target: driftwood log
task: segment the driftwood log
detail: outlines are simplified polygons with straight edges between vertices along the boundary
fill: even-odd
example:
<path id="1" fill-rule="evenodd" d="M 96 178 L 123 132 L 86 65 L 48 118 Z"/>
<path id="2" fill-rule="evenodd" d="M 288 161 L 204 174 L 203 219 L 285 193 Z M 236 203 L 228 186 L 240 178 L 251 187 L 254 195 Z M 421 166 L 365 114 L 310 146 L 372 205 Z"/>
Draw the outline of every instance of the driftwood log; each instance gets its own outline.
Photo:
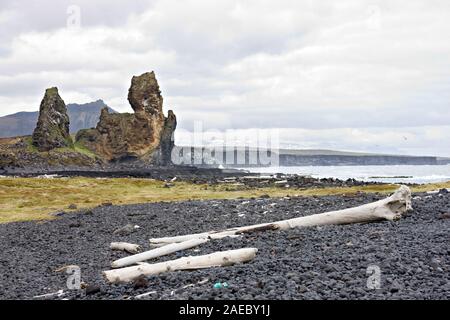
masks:
<path id="1" fill-rule="evenodd" d="M 220 252 L 216 252 L 208 255 L 185 257 L 179 259 L 153 264 L 141 263 L 140 265 L 123 268 L 104 271 L 103 274 L 106 279 L 109 283 L 125 283 L 130 282 L 142 276 L 156 275 L 161 273 L 179 270 L 189 270 L 232 265 L 238 263 L 243 263 L 254 259 L 258 250 L 255 248 L 244 248 L 240 249 Z"/>
<path id="2" fill-rule="evenodd" d="M 144 261 L 170 254 L 175 252 L 192 248 L 207 242 L 209 239 L 193 239 L 184 242 L 178 243 L 174 243 L 166 245 L 162 247 L 151 250 L 134 255 L 119 259 L 111 263 L 112 268 L 119 268 L 135 264 Z"/>
<path id="3" fill-rule="evenodd" d="M 220 239 L 225 237 L 234 236 L 242 234 L 267 230 L 285 230 L 300 227 L 306 227 L 326 225 L 333 225 L 370 222 L 382 220 L 398 220 L 403 214 L 412 209 L 411 202 L 411 192 L 408 187 L 402 185 L 394 194 L 384 199 L 371 203 L 357 207 L 336 211 L 329 212 L 274 222 L 234 228 L 221 231 L 215 231 L 171 237 L 156 238 L 150 239 L 150 243 L 154 245 L 159 245 L 183 242 L 194 239 Z"/>

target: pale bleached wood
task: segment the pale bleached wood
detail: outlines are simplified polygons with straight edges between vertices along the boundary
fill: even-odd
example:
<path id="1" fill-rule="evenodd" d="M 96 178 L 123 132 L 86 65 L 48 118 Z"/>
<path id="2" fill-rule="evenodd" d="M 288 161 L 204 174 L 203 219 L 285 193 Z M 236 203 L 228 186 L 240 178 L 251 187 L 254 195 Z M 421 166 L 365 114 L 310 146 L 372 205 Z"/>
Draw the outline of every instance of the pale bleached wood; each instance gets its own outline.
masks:
<path id="1" fill-rule="evenodd" d="M 220 252 L 216 252 L 208 255 L 184 257 L 179 259 L 153 264 L 145 264 L 118 269 L 109 270 L 102 273 L 109 283 L 126 283 L 134 280 L 141 276 L 155 275 L 166 272 L 181 270 L 190 270 L 233 265 L 234 264 L 247 262 L 254 259 L 258 250 L 255 248 L 245 248 L 241 249 Z"/>
<path id="2" fill-rule="evenodd" d="M 65 290 L 60 290 L 58 291 L 53 293 L 45 294 L 32 297 L 36 299 L 40 299 L 44 298 L 45 299 L 55 297 L 55 296 L 60 297 L 68 293 L 63 291 Z"/>
<path id="3" fill-rule="evenodd" d="M 134 298 L 137 299 L 141 299 L 157 293 L 157 291 L 153 291 L 149 292 L 135 296 Z"/>
<path id="4" fill-rule="evenodd" d="M 112 268 L 119 268 L 135 264 L 144 261 L 152 259 L 179 251 L 184 250 L 198 246 L 205 243 L 209 241 L 207 238 L 196 238 L 183 242 L 170 244 L 141 253 L 120 259 L 119 259 L 111 263 Z"/>
<path id="5" fill-rule="evenodd" d="M 115 250 L 126 251 L 126 252 L 134 254 L 139 252 L 140 250 L 140 246 L 136 244 L 127 243 L 123 242 L 114 242 L 110 244 L 110 248 L 113 250 Z"/>
<path id="6" fill-rule="evenodd" d="M 200 238 L 219 239 L 240 234 L 268 230 L 283 230 L 300 227 L 306 227 L 337 224 L 363 223 L 381 220 L 398 220 L 403 214 L 412 209 L 411 202 L 411 192 L 408 187 L 403 185 L 392 195 L 382 200 L 357 207 L 336 211 L 329 212 L 274 222 L 234 228 L 221 231 L 213 231 L 195 234 L 171 237 L 155 238 L 149 240 L 153 245 L 158 244 L 176 243 Z"/>

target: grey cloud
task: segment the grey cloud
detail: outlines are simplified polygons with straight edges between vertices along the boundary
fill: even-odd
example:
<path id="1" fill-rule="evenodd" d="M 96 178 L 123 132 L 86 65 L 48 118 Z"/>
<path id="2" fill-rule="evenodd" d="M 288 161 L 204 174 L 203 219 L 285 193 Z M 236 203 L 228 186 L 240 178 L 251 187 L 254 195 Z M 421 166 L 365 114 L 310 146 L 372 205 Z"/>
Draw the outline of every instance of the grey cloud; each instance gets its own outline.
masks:
<path id="1" fill-rule="evenodd" d="M 67 27 L 68 9 L 71 6 L 80 6 L 82 23 L 85 26 L 103 25 L 108 26 L 119 26 L 125 24 L 130 14 L 138 14 L 147 8 L 154 1 L 148 0 L 138 0 L 123 2 L 119 1 L 101 0 L 92 1 L 88 0 L 60 0 L 56 1 L 50 0 L 2 0 L 0 7 L 1 11 L 12 11 L 18 19 L 15 19 L 13 26 L 19 30 L 11 30 L 16 32 L 35 31 L 46 31 Z"/>
<path id="2" fill-rule="evenodd" d="M 100 26 L 106 26 L 117 27 L 126 23 L 130 14 L 137 14 L 146 8 L 152 2 L 151 0 L 127 1 L 126 5 L 120 1 L 115 1 L 101 0 L 97 1 L 83 0 L 60 0 L 56 1 L 50 0 L 2 0 L 0 7 L 0 12 L 5 14 L 5 19 L 0 30 L 0 55 L 10 52 L 8 45 L 18 34 L 26 32 L 43 32 L 66 28 L 68 18 L 70 14 L 67 9 L 71 6 L 78 6 L 81 11 L 81 23 L 83 27 Z"/>

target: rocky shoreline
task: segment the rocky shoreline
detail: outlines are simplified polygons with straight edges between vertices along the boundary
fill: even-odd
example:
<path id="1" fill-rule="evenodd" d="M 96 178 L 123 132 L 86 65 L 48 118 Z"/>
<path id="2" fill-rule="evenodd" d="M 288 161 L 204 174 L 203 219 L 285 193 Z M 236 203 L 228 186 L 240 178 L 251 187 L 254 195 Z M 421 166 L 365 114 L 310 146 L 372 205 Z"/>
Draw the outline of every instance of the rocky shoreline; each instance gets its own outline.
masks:
<path id="1" fill-rule="evenodd" d="M 168 166 L 146 167 L 139 163 L 134 166 L 126 165 L 122 164 L 88 168 L 86 167 L 79 167 L 51 168 L 47 169 L 37 168 L 16 168 L 5 170 L 0 170 L 0 175 L 16 177 L 38 177 L 43 175 L 61 177 L 113 178 L 140 178 L 153 179 L 167 181 L 175 178 L 178 181 L 185 181 L 198 184 L 216 185 L 221 184 L 236 188 L 260 188 L 269 187 L 292 188 L 313 188 L 336 187 L 349 187 L 375 185 L 383 185 L 383 183 L 375 182 L 366 182 L 353 179 L 343 180 L 332 178 L 324 178 L 318 179 L 305 175 L 276 173 L 270 174 L 263 174 L 251 173 L 245 170 L 231 169 L 201 168 L 186 166 Z"/>
<path id="2" fill-rule="evenodd" d="M 63 295 L 47 297 L 57 299 L 138 299 L 135 297 L 153 291 L 144 299 L 450 299 L 449 273 L 450 269 L 448 242 L 450 195 L 444 194 L 415 194 L 413 202 L 414 210 L 399 221 L 337 226 L 317 227 L 278 232 L 274 231 L 251 234 L 239 239 L 224 239 L 162 258 L 158 261 L 168 260 L 187 255 L 200 255 L 216 251 L 256 246 L 259 250 L 256 259 L 246 264 L 188 272 L 182 271 L 153 276 L 140 283 L 121 285 L 107 285 L 100 272 L 109 269 L 110 262 L 127 254 L 109 251 L 109 242 L 122 241 L 139 244 L 145 249 L 149 249 L 148 238 L 198 232 L 283 219 L 351 207 L 375 201 L 385 196 L 376 194 L 360 194 L 350 197 L 336 196 L 285 198 L 278 199 L 264 198 L 245 200 L 195 201 L 117 206 L 102 206 L 86 212 L 61 215 L 55 221 L 15 223 L 0 225 L 0 299 L 32 299 L 36 296 L 64 290 Z M 82 281 L 89 285 L 86 290 L 66 291 L 67 275 L 53 270 L 72 264 L 80 266 Z M 378 267 L 381 273 L 380 289 L 373 290 L 367 287 L 369 265 Z M 114 231 L 128 224 L 141 226 L 133 232 L 117 235 Z M 214 284 L 227 282 L 228 288 L 214 288 Z"/>

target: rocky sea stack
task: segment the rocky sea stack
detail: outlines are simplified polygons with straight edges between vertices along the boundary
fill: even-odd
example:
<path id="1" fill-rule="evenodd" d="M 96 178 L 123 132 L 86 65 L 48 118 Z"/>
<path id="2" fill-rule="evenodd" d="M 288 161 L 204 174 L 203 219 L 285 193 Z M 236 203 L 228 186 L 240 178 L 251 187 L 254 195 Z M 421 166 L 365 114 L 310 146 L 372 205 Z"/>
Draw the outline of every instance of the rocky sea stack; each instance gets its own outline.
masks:
<path id="1" fill-rule="evenodd" d="M 134 114 L 124 113 L 110 113 L 106 108 L 102 110 L 100 120 L 95 128 L 80 131 L 76 137 L 76 141 L 107 161 L 141 160 L 150 164 L 166 165 L 170 163 L 170 156 L 173 146 L 173 134 L 176 128 L 176 118 L 173 112 L 169 111 L 168 118 L 163 115 L 163 98 L 154 72 L 150 72 L 132 78 L 132 82 L 129 91 L 128 99 L 134 111 Z"/>
<path id="2" fill-rule="evenodd" d="M 56 148 L 69 147 L 73 147 L 73 142 L 69 133 L 69 126 L 70 122 L 65 103 L 59 95 L 57 87 L 46 89 L 45 95 L 41 103 L 38 121 L 32 137 L 32 144 L 40 151 L 48 151 Z"/>

